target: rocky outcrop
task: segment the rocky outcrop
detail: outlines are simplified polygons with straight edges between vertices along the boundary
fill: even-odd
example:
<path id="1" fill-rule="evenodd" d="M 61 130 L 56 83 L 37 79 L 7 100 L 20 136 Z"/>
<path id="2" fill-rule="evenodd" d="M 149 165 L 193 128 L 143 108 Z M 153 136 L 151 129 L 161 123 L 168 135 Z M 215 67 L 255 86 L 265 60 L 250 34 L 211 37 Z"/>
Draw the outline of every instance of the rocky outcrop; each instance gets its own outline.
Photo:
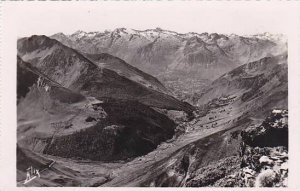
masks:
<path id="1" fill-rule="evenodd" d="M 288 147 L 288 115 L 287 110 L 273 110 L 272 114 L 260 125 L 258 127 L 254 126 L 248 128 L 244 131 L 243 131 L 241 135 L 243 139 L 246 144 L 254 147 L 259 146 L 257 147 L 262 147 L 283 146 Z"/>
<path id="2" fill-rule="evenodd" d="M 288 175 L 288 149 L 287 145 L 288 135 L 288 121 L 287 123 L 288 114 L 287 110 L 281 110 L 275 109 L 272 113 L 259 127 L 250 127 L 246 129 L 241 133 L 242 137 L 241 148 L 240 146 L 241 169 L 234 173 L 220 180 L 215 184 L 218 186 L 227 186 L 250 187 L 287 187 Z"/>
<path id="3" fill-rule="evenodd" d="M 222 159 L 207 166 L 201 168 L 194 172 L 195 176 L 189 180 L 187 182 L 186 186 L 189 187 L 201 187 L 210 186 L 214 185 L 217 181 L 225 177 L 226 175 L 236 171 L 238 168 L 239 170 L 238 162 L 239 164 L 239 158 L 236 156 L 231 156 L 233 157 L 228 157 L 224 159 Z M 226 183 L 225 187 L 232 186 L 234 183 L 234 181 L 229 179 Z"/>
<path id="4" fill-rule="evenodd" d="M 241 169 L 234 173 L 226 176 L 215 183 L 215 186 L 226 187 L 226 186 L 235 187 L 286 187 L 288 178 L 288 158 L 287 151 L 285 147 L 268 147 L 261 149 L 261 151 L 259 147 L 251 147 L 247 146 L 246 151 L 241 157 Z"/>

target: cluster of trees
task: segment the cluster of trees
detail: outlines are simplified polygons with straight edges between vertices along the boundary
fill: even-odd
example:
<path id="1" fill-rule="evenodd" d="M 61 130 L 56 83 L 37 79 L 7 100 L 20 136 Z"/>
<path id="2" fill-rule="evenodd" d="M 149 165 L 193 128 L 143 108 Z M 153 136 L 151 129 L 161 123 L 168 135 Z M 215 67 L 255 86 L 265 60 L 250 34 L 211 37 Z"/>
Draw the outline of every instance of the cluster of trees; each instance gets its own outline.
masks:
<path id="1" fill-rule="evenodd" d="M 108 117 L 98 122 L 95 126 L 81 130 L 72 134 L 63 136 L 57 137 L 52 140 L 49 137 L 48 143 L 44 151 L 47 154 L 71 158 L 81 158 L 85 159 L 106 161 L 107 160 L 122 160 L 146 154 L 156 148 L 159 143 L 172 137 L 174 133 L 175 123 L 162 114 L 161 114 L 146 106 L 137 102 L 127 101 L 121 101 L 115 102 L 105 102 L 101 105 L 107 113 Z"/>

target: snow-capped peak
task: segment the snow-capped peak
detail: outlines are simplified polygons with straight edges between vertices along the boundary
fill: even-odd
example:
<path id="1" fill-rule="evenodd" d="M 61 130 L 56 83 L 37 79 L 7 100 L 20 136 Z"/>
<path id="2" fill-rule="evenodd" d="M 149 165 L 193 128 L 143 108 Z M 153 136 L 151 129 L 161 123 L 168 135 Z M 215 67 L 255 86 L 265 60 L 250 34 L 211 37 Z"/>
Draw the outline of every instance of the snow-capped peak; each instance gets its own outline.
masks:
<path id="1" fill-rule="evenodd" d="M 67 36 L 79 39 L 83 37 L 87 37 L 91 38 L 97 35 L 99 32 L 93 31 L 95 32 L 87 32 L 80 30 L 79 30 L 74 33 L 70 35 Z"/>
<path id="2" fill-rule="evenodd" d="M 287 41 L 287 37 L 283 34 L 274 34 L 267 32 L 263 33 L 262 33 L 250 36 L 250 37 L 254 37 L 264 40 L 268 40 L 279 43 L 286 43 Z"/>
<path id="3" fill-rule="evenodd" d="M 70 36 L 75 36 L 79 38 L 83 37 L 83 36 L 87 33 L 81 30 L 79 30 L 77 31 Z"/>
<path id="4" fill-rule="evenodd" d="M 134 35 L 139 36 L 148 40 L 153 41 L 158 38 L 178 38 L 187 40 L 196 37 L 207 43 L 212 43 L 216 41 L 216 40 L 221 41 L 225 41 L 229 38 L 240 38 L 240 36 L 234 34 L 226 35 L 219 34 L 215 33 L 198 33 L 194 32 L 184 33 L 178 33 L 173 31 L 167 30 L 158 27 L 154 29 L 138 30 L 127 28 L 117 28 L 113 30 L 107 30 L 103 32 L 86 32 L 79 30 L 72 34 L 67 36 L 73 39 L 89 38 L 93 38 L 99 34 L 107 35 L 114 34 L 112 35 L 123 36 Z M 244 37 L 261 39 L 262 40 L 269 40 L 281 44 L 286 44 L 287 40 L 286 36 L 279 34 L 272 34 L 267 32 L 261 34 L 245 36 Z"/>

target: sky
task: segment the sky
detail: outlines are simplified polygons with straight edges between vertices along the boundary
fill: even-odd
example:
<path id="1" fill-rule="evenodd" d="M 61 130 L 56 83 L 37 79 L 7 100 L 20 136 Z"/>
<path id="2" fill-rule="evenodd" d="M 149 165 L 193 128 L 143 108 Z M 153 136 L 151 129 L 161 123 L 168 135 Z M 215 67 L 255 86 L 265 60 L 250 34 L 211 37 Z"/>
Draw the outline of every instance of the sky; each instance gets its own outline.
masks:
<path id="1" fill-rule="evenodd" d="M 267 32 L 274 33 L 286 33 L 286 26 L 290 24 L 288 21 L 288 12 L 287 8 L 283 8 L 280 3 L 272 4 L 274 2 L 264 2 L 264 4 L 255 1 L 249 2 L 245 1 L 241 2 L 224 1 L 220 2 L 200 1 L 178 1 L 174 2 L 162 1 L 147 1 L 112 1 L 94 2 L 88 1 L 86 2 L 21 2 L 5 4 L 3 11 L 11 14 L 11 20 L 17 27 L 17 32 L 18 36 L 29 36 L 35 34 L 39 34 L 51 35 L 60 32 L 67 34 L 71 34 L 78 30 L 82 30 L 87 32 L 96 31 L 112 30 L 121 27 L 142 30 L 159 27 L 163 29 L 175 31 L 180 33 L 195 32 L 202 33 L 202 32 L 245 35 L 248 35 Z"/>

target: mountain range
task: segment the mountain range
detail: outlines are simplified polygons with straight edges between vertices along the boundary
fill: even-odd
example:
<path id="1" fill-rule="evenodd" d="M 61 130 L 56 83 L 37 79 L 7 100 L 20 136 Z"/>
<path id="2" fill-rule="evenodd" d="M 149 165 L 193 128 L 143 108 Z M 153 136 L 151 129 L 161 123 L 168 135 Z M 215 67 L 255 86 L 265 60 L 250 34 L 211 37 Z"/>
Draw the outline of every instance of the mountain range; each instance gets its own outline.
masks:
<path id="1" fill-rule="evenodd" d="M 59 33 L 51 36 L 35 35 L 18 39 L 17 46 L 17 179 L 18 183 L 26 177 L 26 169 L 29 164 L 46 169 L 41 178 L 31 182 L 28 186 L 195 186 L 223 186 L 229 184 L 228 177 L 243 167 L 239 156 L 240 146 L 244 141 L 241 136 L 247 127 L 258 125 L 267 120 L 272 127 L 274 121 L 268 119 L 270 112 L 277 108 L 288 110 L 288 67 L 287 40 L 281 35 L 264 34 L 245 36 L 202 33 L 189 33 L 183 34 L 158 28 L 143 31 L 123 28 L 118 28 L 112 31 L 96 32 L 78 31 L 70 35 Z M 53 161 L 53 167 L 46 166 Z M 284 144 L 283 151 L 287 152 Z"/>
<path id="2" fill-rule="evenodd" d="M 236 67 L 249 62 L 255 61 L 267 56 L 280 54 L 287 50 L 287 43 L 282 35 L 272 35 L 268 33 L 258 35 L 248 36 L 228 35 L 213 33 L 189 33 L 183 34 L 172 31 L 164 30 L 160 28 L 144 30 L 145 31 L 123 28 L 118 28 L 112 31 L 96 32 L 90 32 L 78 31 L 70 35 L 66 35 L 62 33 L 55 34 L 50 37 L 53 38 L 72 48 L 84 53 L 94 54 L 107 53 L 118 57 L 138 68 L 146 72 L 159 78 L 170 78 L 179 77 L 182 79 L 189 78 L 206 79 L 213 80 Z"/>

